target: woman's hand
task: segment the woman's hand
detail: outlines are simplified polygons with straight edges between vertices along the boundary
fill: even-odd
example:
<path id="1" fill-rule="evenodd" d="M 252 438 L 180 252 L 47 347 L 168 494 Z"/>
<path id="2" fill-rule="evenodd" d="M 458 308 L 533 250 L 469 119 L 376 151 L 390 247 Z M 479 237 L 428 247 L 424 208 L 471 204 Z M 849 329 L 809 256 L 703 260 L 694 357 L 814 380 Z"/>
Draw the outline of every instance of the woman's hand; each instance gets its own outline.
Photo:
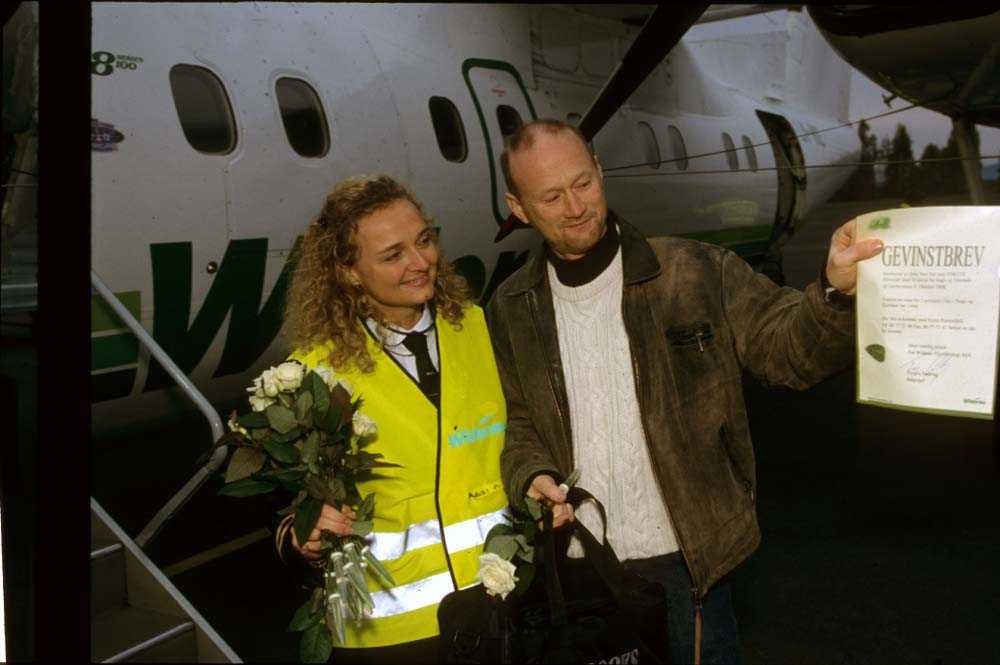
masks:
<path id="1" fill-rule="evenodd" d="M 350 535 L 352 531 L 353 520 L 357 514 L 348 506 L 344 505 L 340 511 L 328 504 L 324 504 L 317 522 L 304 546 L 298 544 L 294 529 L 291 529 L 292 539 L 292 546 L 306 559 L 314 565 L 321 566 L 323 556 L 319 551 L 321 544 L 321 530 L 327 530 L 342 536 Z"/>

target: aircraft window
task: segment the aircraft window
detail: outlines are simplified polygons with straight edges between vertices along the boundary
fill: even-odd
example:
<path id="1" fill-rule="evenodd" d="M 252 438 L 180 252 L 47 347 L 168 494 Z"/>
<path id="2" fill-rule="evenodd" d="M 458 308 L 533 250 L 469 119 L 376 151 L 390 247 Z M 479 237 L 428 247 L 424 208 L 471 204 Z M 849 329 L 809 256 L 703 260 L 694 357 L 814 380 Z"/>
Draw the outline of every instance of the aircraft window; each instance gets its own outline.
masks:
<path id="1" fill-rule="evenodd" d="M 722 137 L 728 165 L 731 170 L 736 170 L 739 168 L 738 157 L 736 151 L 735 146 L 731 137 L 728 133 L 723 132 Z"/>
<path id="2" fill-rule="evenodd" d="M 678 170 L 687 170 L 688 166 L 688 160 L 685 142 L 682 135 L 677 127 L 669 124 L 668 131 L 670 138 L 672 153 L 672 158 Z"/>
<path id="3" fill-rule="evenodd" d="M 496 113 L 502 136 L 506 138 L 514 133 L 523 123 L 521 116 L 515 108 L 505 105 L 498 105 L 496 109 Z"/>
<path id="4" fill-rule="evenodd" d="M 742 141 L 746 154 L 750 169 L 757 172 L 758 164 L 753 143 L 748 136 L 744 135 L 742 137 Z"/>
<path id="5" fill-rule="evenodd" d="M 661 161 L 660 151 L 654 130 L 648 123 L 640 121 L 638 125 L 641 138 L 641 144 L 643 161 L 645 165 L 655 169 L 659 168 Z"/>
<path id="6" fill-rule="evenodd" d="M 329 151 L 329 133 L 321 101 L 315 90 L 306 82 L 300 79 L 284 77 L 276 81 L 276 95 L 288 141 L 294 150 L 301 156 L 316 158 L 324 156 Z"/>
<path id="7" fill-rule="evenodd" d="M 463 162 L 467 156 L 467 142 L 463 124 L 459 113 L 455 105 L 447 98 L 433 95 L 429 100 L 429 108 L 432 122 L 440 150 L 445 159 L 454 162 Z"/>
<path id="8" fill-rule="evenodd" d="M 231 105 L 222 82 L 209 70 L 204 67 L 182 64 L 171 67 L 169 77 L 173 98 L 184 135 L 194 149 L 207 154 L 227 154 L 236 147 L 236 127 Z"/>

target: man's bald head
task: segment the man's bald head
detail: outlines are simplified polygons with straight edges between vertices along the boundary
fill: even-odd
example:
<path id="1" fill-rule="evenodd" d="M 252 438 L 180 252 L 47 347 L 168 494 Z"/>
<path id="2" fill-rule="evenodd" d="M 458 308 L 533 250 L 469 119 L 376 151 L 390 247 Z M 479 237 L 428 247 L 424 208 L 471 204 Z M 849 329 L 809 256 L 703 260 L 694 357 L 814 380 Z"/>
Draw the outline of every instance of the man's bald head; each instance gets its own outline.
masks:
<path id="1" fill-rule="evenodd" d="M 511 154 L 530 148 L 539 134 L 555 134 L 563 132 L 568 132 L 576 136 L 585 147 L 589 154 L 594 157 L 593 150 L 580 130 L 575 126 L 557 119 L 547 118 L 540 118 L 521 126 L 505 140 L 505 148 L 500 158 L 501 168 L 507 189 L 512 195 L 519 196 L 519 191 L 510 170 L 510 158 Z"/>

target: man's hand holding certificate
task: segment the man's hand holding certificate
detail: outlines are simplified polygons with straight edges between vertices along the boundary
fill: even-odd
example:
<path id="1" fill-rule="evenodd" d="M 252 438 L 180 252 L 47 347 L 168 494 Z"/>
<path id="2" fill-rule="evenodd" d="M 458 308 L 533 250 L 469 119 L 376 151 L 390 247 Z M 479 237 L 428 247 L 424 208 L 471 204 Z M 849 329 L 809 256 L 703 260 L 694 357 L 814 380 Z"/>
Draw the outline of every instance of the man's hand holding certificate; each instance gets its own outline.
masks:
<path id="1" fill-rule="evenodd" d="M 992 419 L 997 366 L 998 316 L 1000 312 L 1000 207 L 966 207 L 911 208 L 874 212 L 856 218 L 857 239 L 880 238 L 885 248 L 878 256 L 858 264 L 857 307 L 858 363 L 858 401 L 897 408 Z"/>

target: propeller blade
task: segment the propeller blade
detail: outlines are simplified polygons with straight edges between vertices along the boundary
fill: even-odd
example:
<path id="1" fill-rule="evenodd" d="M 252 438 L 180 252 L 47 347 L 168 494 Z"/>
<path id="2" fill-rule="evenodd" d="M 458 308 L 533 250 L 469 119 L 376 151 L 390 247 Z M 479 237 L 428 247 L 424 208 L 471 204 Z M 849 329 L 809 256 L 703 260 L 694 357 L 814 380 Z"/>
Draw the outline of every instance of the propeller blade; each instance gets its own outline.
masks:
<path id="1" fill-rule="evenodd" d="M 709 7 L 709 3 L 676 5 L 660 4 L 648 18 L 619 65 L 584 116 L 579 125 L 580 130 L 588 139 L 592 139 L 604 125 L 680 40 L 687 31 Z"/>

